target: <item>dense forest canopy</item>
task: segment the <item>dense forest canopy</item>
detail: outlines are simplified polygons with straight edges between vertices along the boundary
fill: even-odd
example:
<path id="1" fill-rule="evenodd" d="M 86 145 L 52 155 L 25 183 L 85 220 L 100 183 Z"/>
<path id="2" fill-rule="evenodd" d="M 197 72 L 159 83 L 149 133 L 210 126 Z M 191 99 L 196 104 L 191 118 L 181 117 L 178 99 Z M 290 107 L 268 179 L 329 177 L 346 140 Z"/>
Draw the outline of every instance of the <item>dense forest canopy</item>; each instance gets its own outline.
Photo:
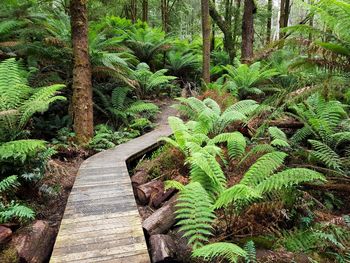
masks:
<path id="1" fill-rule="evenodd" d="M 131 178 L 136 200 L 143 223 L 159 214 L 171 219 L 158 218 L 167 241 L 179 239 L 187 249 L 170 248 L 171 253 L 160 260 L 152 241 L 153 226 L 144 227 L 153 262 L 225 262 L 350 262 L 350 118 L 350 0 L 76 0 L 0 0 L 0 262 L 48 262 L 68 197 L 80 165 L 88 157 L 157 130 L 165 115 L 173 136 L 161 138 L 162 144 L 155 152 L 144 155 L 137 165 L 128 165 L 135 174 Z M 29 227 L 39 221 L 52 230 L 43 233 L 53 233 L 51 241 L 39 248 L 32 245 L 46 241 L 31 242 Z M 16 241 L 24 234 L 33 249 L 24 253 Z M 171 104 L 177 116 L 168 116 Z M 161 208 L 167 213 L 156 213 Z"/>

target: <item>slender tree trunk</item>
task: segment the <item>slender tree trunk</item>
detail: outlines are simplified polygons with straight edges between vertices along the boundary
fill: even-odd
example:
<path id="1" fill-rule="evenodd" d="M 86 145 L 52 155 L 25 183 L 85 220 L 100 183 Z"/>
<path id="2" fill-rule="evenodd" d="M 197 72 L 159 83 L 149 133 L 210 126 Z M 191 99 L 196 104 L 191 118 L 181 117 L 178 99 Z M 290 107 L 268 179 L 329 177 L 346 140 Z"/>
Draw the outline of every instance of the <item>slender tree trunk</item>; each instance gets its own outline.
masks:
<path id="1" fill-rule="evenodd" d="M 142 3 L 142 21 L 144 22 L 148 22 L 148 11 L 149 13 L 148 7 L 149 9 L 148 4 L 148 0 L 143 0 Z"/>
<path id="2" fill-rule="evenodd" d="M 211 34 L 210 23 L 209 4 L 209 0 L 201 0 L 201 4 L 202 24 L 203 46 L 203 79 L 205 83 L 209 83 L 210 81 L 210 38 Z"/>
<path id="3" fill-rule="evenodd" d="M 83 144 L 89 142 L 93 135 L 93 109 L 92 92 L 91 71 L 91 67 L 89 59 L 88 42 L 88 23 L 87 4 L 88 0 L 70 0 L 71 25 L 73 54 L 74 63 L 73 66 L 73 97 L 72 95 L 73 112 L 74 130 L 76 134 L 76 139 L 79 144 Z"/>
<path id="4" fill-rule="evenodd" d="M 234 43 L 235 57 L 236 55 L 237 46 L 238 38 L 238 31 L 240 23 L 240 16 L 241 0 L 236 0 L 235 3 L 234 19 L 234 23 L 233 34 Z"/>
<path id="5" fill-rule="evenodd" d="M 289 15 L 290 11 L 290 0 L 281 0 L 280 13 L 279 25 L 280 29 L 279 36 L 280 39 L 284 38 L 285 34 L 284 32 L 281 32 L 281 28 L 282 29 L 288 26 Z"/>
<path id="6" fill-rule="evenodd" d="M 254 3 L 254 0 L 245 0 L 244 3 L 244 11 L 242 25 L 242 38 L 241 57 L 241 61 L 244 63 L 249 63 L 253 56 L 254 33 L 254 14 L 256 11 L 256 7 Z"/>
<path id="7" fill-rule="evenodd" d="M 161 0 L 161 6 L 162 22 L 162 27 L 163 31 L 167 33 L 169 29 L 168 27 L 169 23 L 168 19 L 169 21 L 168 14 L 169 16 L 168 9 L 168 1 L 166 0 Z"/>
<path id="8" fill-rule="evenodd" d="M 210 25 L 212 26 L 211 31 L 212 29 L 211 42 L 210 47 L 210 51 L 214 51 L 215 49 L 215 26 L 214 24 Z M 215 0 L 213 0 L 214 5 L 215 4 Z"/>
<path id="9" fill-rule="evenodd" d="M 232 29 L 232 25 L 228 23 L 225 20 L 218 12 L 216 8 L 215 3 L 212 2 L 212 0 L 209 0 L 209 7 L 210 15 L 213 20 L 224 34 L 224 48 L 229 55 L 231 61 L 233 61 L 235 57 L 234 41 L 233 36 Z"/>
<path id="10" fill-rule="evenodd" d="M 132 22 L 133 23 L 135 23 L 137 19 L 137 0 L 131 0 L 130 3 L 130 14 Z"/>
<path id="11" fill-rule="evenodd" d="M 266 35 L 266 44 L 269 44 L 271 41 L 271 37 L 272 21 L 272 14 L 273 2 L 272 0 L 268 0 L 267 8 L 268 14 L 267 20 Z"/>

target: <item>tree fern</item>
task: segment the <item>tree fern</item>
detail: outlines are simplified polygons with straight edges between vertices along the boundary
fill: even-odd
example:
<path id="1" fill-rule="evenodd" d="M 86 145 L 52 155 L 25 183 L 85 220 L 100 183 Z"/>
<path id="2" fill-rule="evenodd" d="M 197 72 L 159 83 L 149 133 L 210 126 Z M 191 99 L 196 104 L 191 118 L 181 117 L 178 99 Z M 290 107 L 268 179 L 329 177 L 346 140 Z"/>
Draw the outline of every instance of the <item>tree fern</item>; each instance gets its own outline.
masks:
<path id="1" fill-rule="evenodd" d="M 198 258 L 202 258 L 206 261 L 210 262 L 214 262 L 215 259 L 224 259 L 231 263 L 235 263 L 238 262 L 239 258 L 244 258 L 247 256 L 247 252 L 238 246 L 232 243 L 222 242 L 216 242 L 218 243 L 209 244 L 202 247 L 194 250 L 192 254 L 193 257 Z"/>
<path id="2" fill-rule="evenodd" d="M 27 74 L 22 68 L 20 64 L 13 59 L 8 59 L 0 63 L 0 113 L 0 122 L 1 126 L 0 133 L 4 140 L 8 140 L 23 129 L 33 114 L 37 112 L 42 112 L 48 109 L 49 105 L 53 102 L 66 99 L 64 97 L 55 95 L 63 89 L 64 85 L 55 85 L 47 87 L 33 89 L 28 86 L 26 78 Z"/>
<path id="3" fill-rule="evenodd" d="M 189 244 L 193 245 L 194 249 L 201 247 L 204 243 L 208 241 L 208 236 L 212 235 L 212 227 L 211 225 L 215 219 L 215 215 L 213 211 L 212 201 L 204 188 L 198 182 L 194 182 L 185 186 L 181 192 L 177 200 L 176 208 L 176 217 L 179 221 L 178 224 L 180 227 L 180 231 L 183 231 L 185 237 L 189 237 Z"/>

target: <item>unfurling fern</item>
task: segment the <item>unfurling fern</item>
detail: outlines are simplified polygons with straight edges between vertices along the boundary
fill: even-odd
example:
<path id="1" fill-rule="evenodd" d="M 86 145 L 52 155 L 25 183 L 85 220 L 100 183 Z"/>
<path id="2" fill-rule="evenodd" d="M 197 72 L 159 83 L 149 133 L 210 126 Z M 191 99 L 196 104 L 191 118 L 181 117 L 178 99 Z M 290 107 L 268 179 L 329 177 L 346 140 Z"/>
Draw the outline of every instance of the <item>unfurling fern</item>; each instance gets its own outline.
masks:
<path id="1" fill-rule="evenodd" d="M 176 217 L 179 221 L 178 224 L 180 227 L 180 231 L 184 231 L 184 237 L 189 237 L 189 244 L 193 245 L 194 249 L 201 247 L 204 243 L 208 241 L 208 236 L 212 235 L 212 227 L 211 225 L 215 219 L 215 215 L 213 209 L 212 201 L 205 189 L 198 182 L 194 182 L 185 186 L 181 192 L 177 200 L 176 209 Z"/>
<path id="2" fill-rule="evenodd" d="M 192 254 L 193 257 L 198 258 L 202 258 L 209 262 L 213 262 L 215 258 L 216 259 L 224 259 L 231 263 L 235 263 L 238 262 L 239 258 L 246 258 L 248 253 L 238 246 L 232 243 L 222 242 L 216 242 L 218 243 L 209 244 L 202 247 L 194 250 Z"/>

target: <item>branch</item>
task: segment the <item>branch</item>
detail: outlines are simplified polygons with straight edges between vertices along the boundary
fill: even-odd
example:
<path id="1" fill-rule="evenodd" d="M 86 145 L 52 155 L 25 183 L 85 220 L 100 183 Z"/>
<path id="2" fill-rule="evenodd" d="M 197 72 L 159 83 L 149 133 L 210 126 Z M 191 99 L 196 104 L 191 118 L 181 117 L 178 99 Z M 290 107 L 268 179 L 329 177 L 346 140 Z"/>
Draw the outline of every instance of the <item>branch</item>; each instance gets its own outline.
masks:
<path id="1" fill-rule="evenodd" d="M 224 18 L 220 15 L 216 9 L 215 3 L 212 2 L 212 0 L 209 0 L 209 9 L 210 15 L 215 22 L 224 34 L 228 33 L 229 29 L 227 23 Z"/>

